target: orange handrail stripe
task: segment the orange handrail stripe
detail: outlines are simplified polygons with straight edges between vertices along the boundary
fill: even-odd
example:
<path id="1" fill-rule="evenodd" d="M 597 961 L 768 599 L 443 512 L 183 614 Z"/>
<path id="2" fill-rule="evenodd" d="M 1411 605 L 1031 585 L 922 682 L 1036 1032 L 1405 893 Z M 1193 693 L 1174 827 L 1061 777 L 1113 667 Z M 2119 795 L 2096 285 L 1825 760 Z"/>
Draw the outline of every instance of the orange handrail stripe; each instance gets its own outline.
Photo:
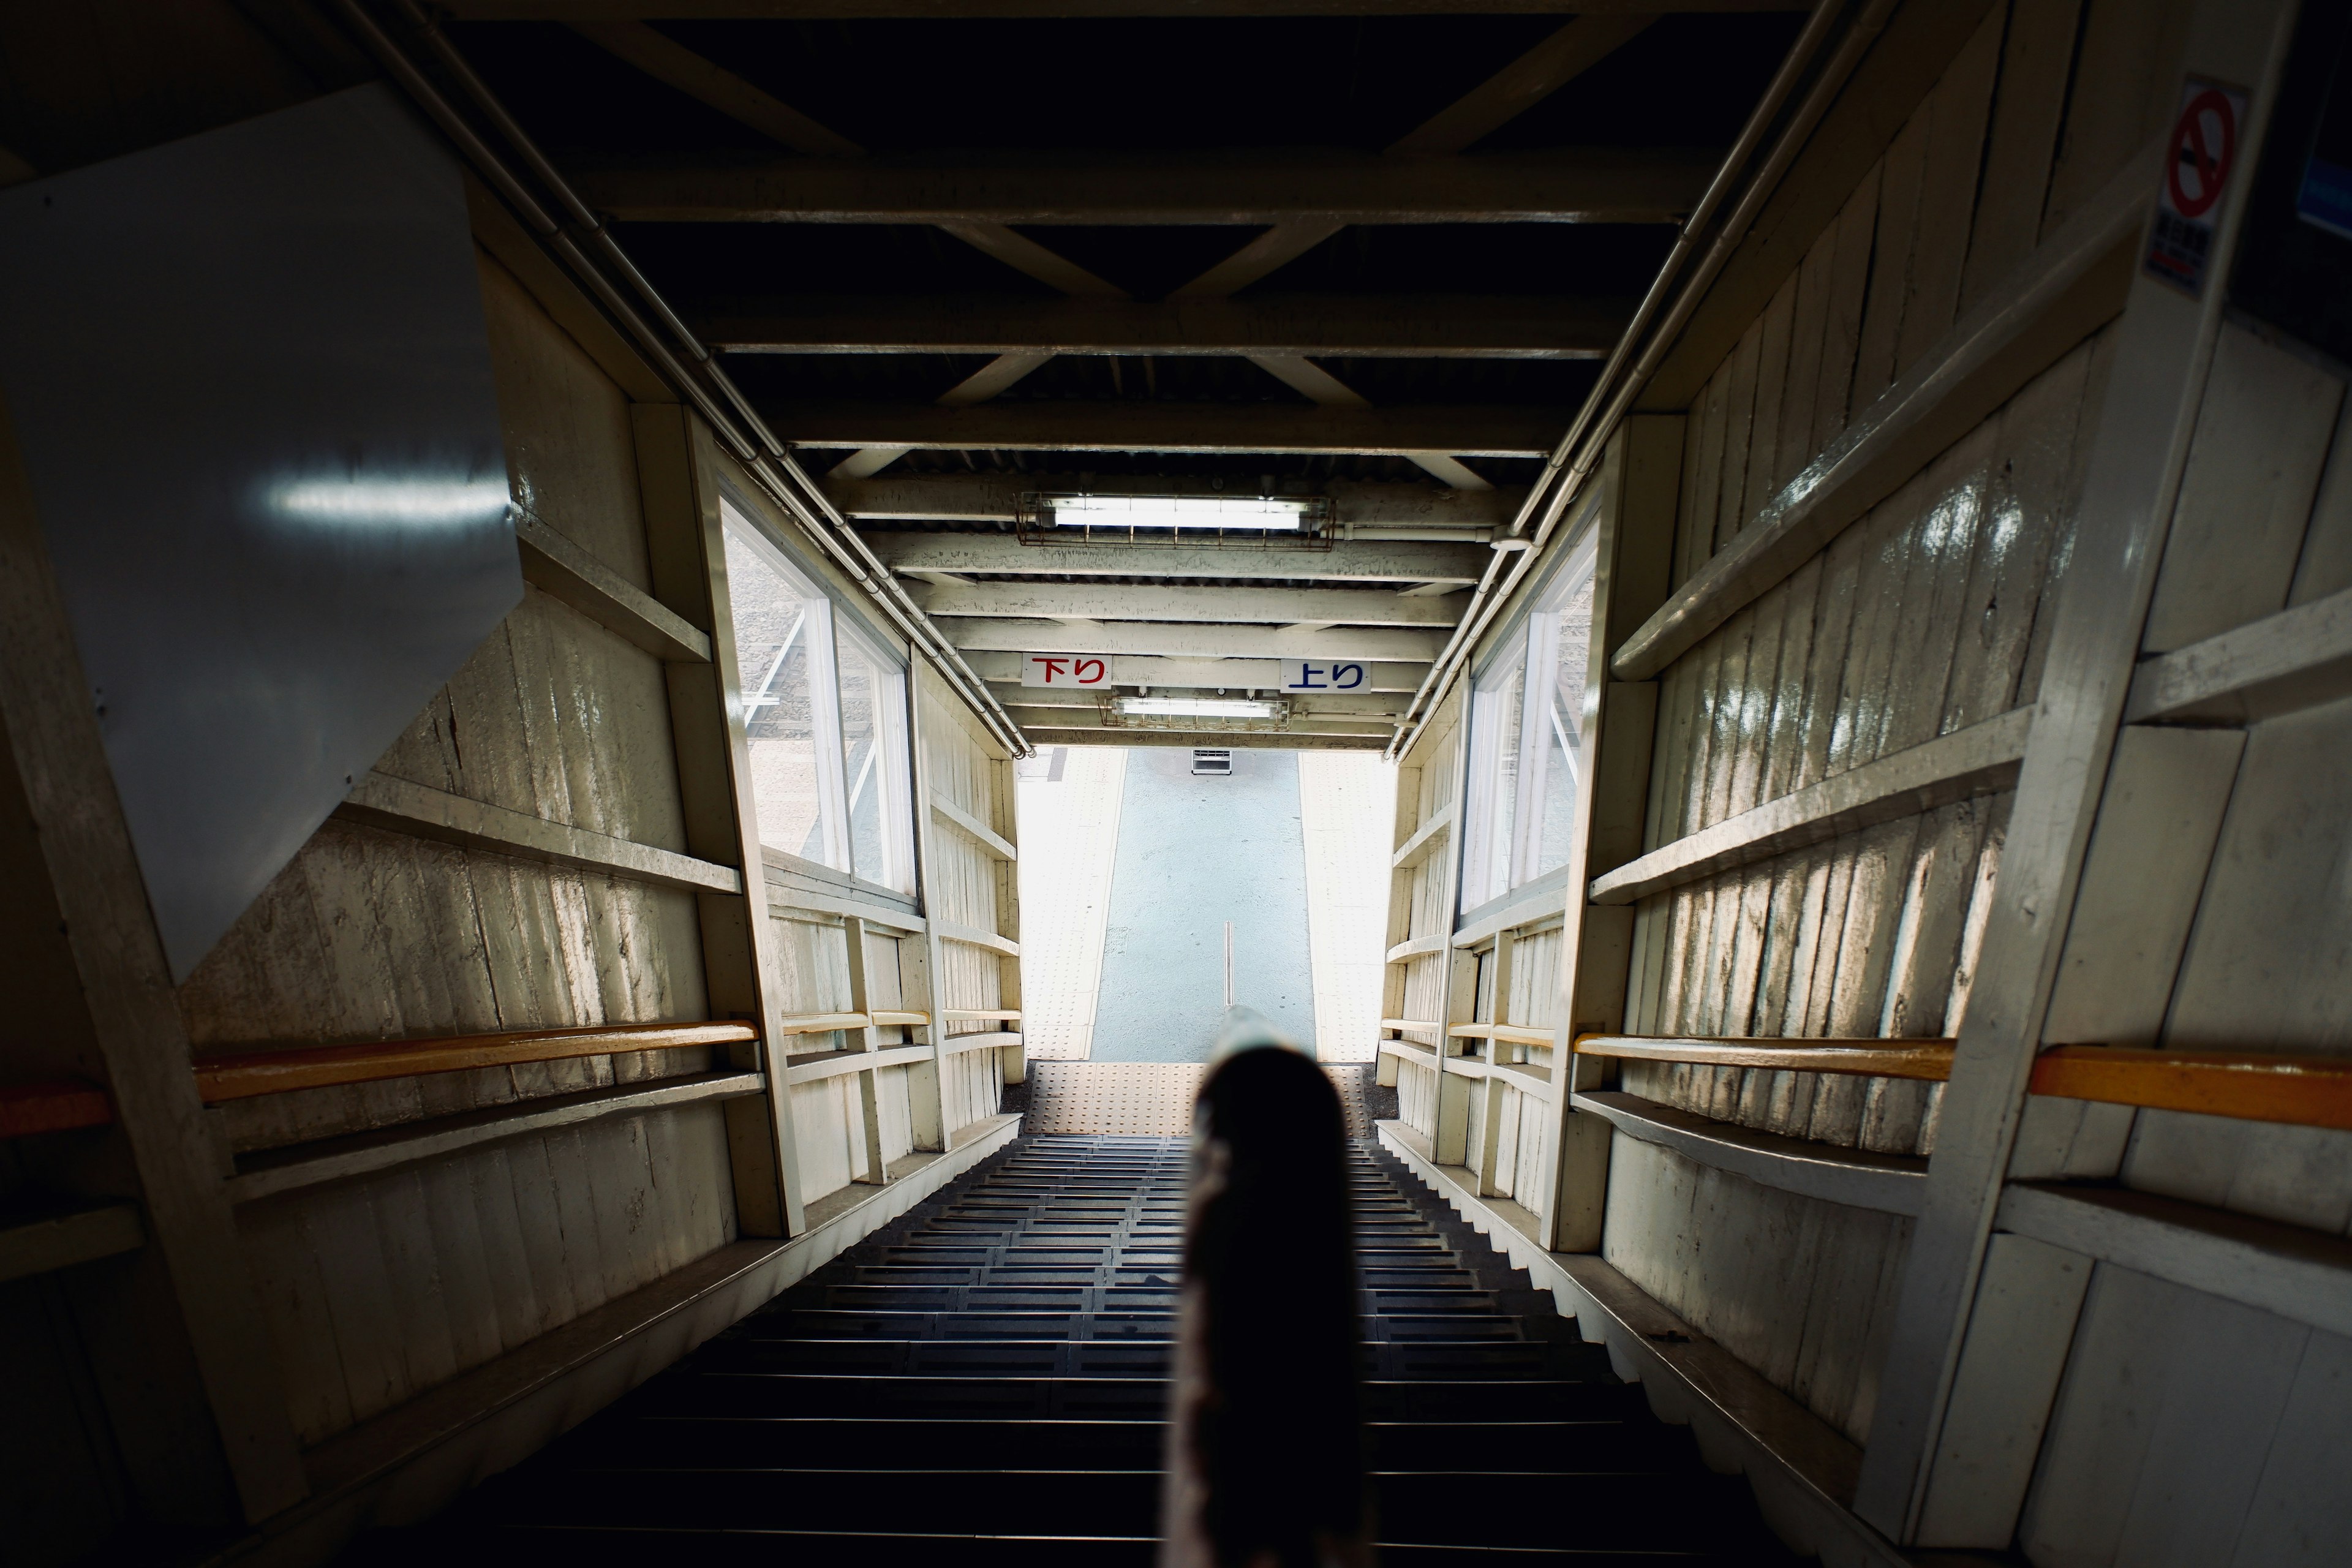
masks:
<path id="1" fill-rule="evenodd" d="M 2034 1094 L 2193 1112 L 2233 1118 L 2352 1131 L 2352 1058 L 2229 1052 L 2182 1052 L 2130 1047 L 2070 1046 L 2052 1048 L 2038 1056 L 2030 1082 Z"/>
<path id="2" fill-rule="evenodd" d="M 114 1120 L 110 1098 L 103 1089 L 79 1079 L 0 1087 L 0 1138 L 12 1138 L 39 1133 L 107 1125 Z"/>
<path id="3" fill-rule="evenodd" d="M 1683 1063 L 1944 1081 L 1950 1077 L 1954 1042 L 1948 1039 L 1851 1039 L 1642 1037 L 1589 1035 L 1579 1037 L 1573 1048 L 1577 1054 Z"/>
<path id="4" fill-rule="evenodd" d="M 480 1068 L 660 1048 L 748 1043 L 760 1037 L 751 1025 L 723 1023 L 608 1025 L 247 1053 L 207 1058 L 194 1064 L 200 1098 L 209 1104 L 274 1093 Z"/>

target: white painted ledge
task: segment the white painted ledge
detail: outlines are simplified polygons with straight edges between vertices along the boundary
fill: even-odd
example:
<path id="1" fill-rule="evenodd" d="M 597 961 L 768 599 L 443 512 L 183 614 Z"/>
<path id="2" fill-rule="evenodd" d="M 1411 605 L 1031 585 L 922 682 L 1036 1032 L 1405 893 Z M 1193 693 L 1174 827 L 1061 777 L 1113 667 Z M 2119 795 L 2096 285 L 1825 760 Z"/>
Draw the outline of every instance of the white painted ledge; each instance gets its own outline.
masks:
<path id="1" fill-rule="evenodd" d="M 1995 1224 L 2000 1228 L 2343 1336 L 2352 1336 L 2352 1241 L 2297 1226 L 2126 1188 L 2016 1184 L 2004 1190 Z"/>
<path id="2" fill-rule="evenodd" d="M 288 1192 L 398 1168 L 485 1145 L 616 1116 L 669 1110 L 765 1092 L 766 1078 L 759 1071 L 721 1069 L 700 1074 L 623 1083 L 574 1093 L 543 1097 L 241 1156 L 237 1173 L 226 1183 L 231 1202 L 241 1204 Z"/>
<path id="3" fill-rule="evenodd" d="M 1592 880 L 1588 894 L 1596 904 L 1625 904 L 1718 872 L 1758 862 L 1864 828 L 2013 786 L 2024 753 L 2034 710 L 2021 707 L 1840 773 L 1670 843 Z"/>
<path id="4" fill-rule="evenodd" d="M 1713 1119 L 1615 1090 L 1575 1094 L 1574 1107 L 1603 1117 L 1624 1135 L 1670 1150 L 1697 1163 L 1809 1198 L 1916 1217 L 1924 1204 L 1927 1163 L 1924 1158 L 1886 1154 L 1789 1137 Z"/>
<path id="5" fill-rule="evenodd" d="M 144 1245 L 145 1236 L 138 1209 L 131 1204 L 116 1204 L 37 1217 L 0 1228 L 0 1282 L 32 1277 L 136 1249 Z"/>
<path id="6" fill-rule="evenodd" d="M 339 819 L 469 848 L 478 848 L 571 868 L 612 874 L 633 880 L 694 892 L 742 893 L 744 882 L 737 869 L 652 846 L 639 844 L 501 807 L 373 771 L 362 777 L 333 815 Z"/>
<path id="7" fill-rule="evenodd" d="M 1619 1375 L 1642 1384 L 1652 1408 L 1663 1421 L 1690 1426 L 1710 1468 L 1748 1476 L 1768 1523 L 1795 1552 L 1819 1555 L 1827 1568 L 1917 1568 L 1917 1563 L 1850 1511 L 1860 1465 L 1861 1448 L 1720 1346 L 1670 1312 L 1597 1255 L 1546 1252 L 1397 1134 L 1396 1122 L 1379 1122 L 1381 1143 L 1553 1295 L 1560 1313 L 1574 1316 L 1587 1342 L 1606 1343 Z"/>
<path id="8" fill-rule="evenodd" d="M 2352 588 L 2283 611 L 2140 664 L 2135 673 L 2126 703 L 2126 722 L 2211 722 L 2239 724 L 2294 711 L 2352 693 Z"/>

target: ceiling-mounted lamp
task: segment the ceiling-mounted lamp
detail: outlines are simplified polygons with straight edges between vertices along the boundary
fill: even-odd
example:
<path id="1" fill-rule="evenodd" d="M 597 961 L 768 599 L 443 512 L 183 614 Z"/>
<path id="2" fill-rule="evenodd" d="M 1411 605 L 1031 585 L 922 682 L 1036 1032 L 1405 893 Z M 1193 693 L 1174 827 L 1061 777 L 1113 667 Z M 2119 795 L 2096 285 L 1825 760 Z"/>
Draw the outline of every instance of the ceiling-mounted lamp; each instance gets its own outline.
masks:
<path id="1" fill-rule="evenodd" d="M 1062 528 L 1108 528 L 1154 530 L 1194 530 L 1302 531 L 1309 526 L 1310 516 L 1319 503 L 1317 498 L 1208 496 L 1175 497 L 1089 495 L 1052 497 L 1044 506 L 1051 525 Z"/>
<path id="2" fill-rule="evenodd" d="M 1117 700 L 1122 715 L 1237 719 L 1271 719 L 1277 716 L 1276 705 L 1271 701 L 1234 699 L 1166 697 L 1122 697 Z"/>

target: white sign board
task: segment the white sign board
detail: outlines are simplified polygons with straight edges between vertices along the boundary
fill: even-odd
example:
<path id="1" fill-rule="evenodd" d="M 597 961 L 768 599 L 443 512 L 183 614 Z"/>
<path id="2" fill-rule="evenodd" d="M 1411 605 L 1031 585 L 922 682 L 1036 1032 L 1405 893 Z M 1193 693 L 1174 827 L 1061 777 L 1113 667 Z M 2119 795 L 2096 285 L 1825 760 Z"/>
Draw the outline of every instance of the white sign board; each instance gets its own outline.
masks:
<path id="1" fill-rule="evenodd" d="M 1112 685 L 1110 665 L 1108 657 L 1063 654 L 1031 654 L 1024 657 L 1021 684 L 1025 688 L 1068 688 L 1106 689 Z"/>
<path id="2" fill-rule="evenodd" d="M 1281 659 L 1282 690 L 1286 693 L 1340 692 L 1363 690 L 1369 687 L 1370 670 L 1367 661 Z"/>

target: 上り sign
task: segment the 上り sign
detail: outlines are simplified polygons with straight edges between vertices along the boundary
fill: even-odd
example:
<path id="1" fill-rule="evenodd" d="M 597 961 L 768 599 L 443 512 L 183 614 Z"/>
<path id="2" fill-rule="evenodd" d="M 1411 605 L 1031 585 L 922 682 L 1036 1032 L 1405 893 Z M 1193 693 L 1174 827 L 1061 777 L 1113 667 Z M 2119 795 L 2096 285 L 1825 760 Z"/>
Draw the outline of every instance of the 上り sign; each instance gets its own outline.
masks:
<path id="1" fill-rule="evenodd" d="M 1369 664 L 1364 661 L 1284 659 L 1280 662 L 1284 693 L 1351 691 L 1366 689 L 1370 680 Z"/>

